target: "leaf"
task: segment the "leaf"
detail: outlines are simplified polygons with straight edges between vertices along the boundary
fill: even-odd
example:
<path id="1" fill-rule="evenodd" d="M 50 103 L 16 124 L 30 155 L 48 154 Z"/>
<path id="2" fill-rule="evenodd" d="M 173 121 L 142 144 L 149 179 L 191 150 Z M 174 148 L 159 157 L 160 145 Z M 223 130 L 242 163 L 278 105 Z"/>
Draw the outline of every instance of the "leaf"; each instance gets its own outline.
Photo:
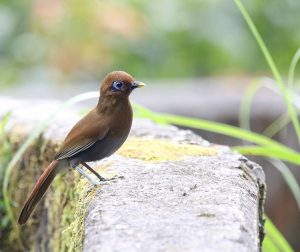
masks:
<path id="1" fill-rule="evenodd" d="M 288 243 L 283 236 L 278 230 L 276 227 L 268 217 L 266 217 L 265 228 L 266 235 L 264 240 L 263 243 L 263 252 L 292 252 L 294 251 Z"/>

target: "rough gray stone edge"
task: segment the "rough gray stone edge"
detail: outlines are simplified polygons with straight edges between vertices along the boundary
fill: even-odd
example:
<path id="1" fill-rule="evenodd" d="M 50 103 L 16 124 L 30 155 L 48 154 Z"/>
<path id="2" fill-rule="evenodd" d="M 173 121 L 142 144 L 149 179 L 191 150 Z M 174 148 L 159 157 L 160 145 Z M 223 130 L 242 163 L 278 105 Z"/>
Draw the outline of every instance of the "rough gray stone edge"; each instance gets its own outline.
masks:
<path id="1" fill-rule="evenodd" d="M 242 155 L 239 160 L 240 160 L 241 164 L 240 168 L 250 177 L 255 181 L 258 186 L 259 190 L 259 203 L 258 207 L 259 219 L 259 237 L 260 245 L 259 243 L 260 251 L 262 250 L 262 243 L 264 239 L 265 236 L 264 223 L 265 225 L 264 208 L 266 196 L 266 189 L 267 189 L 265 181 L 265 175 L 261 166 L 251 161 Z"/>

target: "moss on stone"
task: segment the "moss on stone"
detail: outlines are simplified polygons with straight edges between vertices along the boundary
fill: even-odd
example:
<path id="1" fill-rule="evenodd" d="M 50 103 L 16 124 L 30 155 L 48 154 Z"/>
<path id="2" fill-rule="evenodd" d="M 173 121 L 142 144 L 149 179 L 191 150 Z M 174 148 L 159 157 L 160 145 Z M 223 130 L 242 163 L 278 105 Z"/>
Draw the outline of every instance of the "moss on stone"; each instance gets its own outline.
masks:
<path id="1" fill-rule="evenodd" d="M 6 249 L 12 251 L 52 251 L 56 252 L 65 251 L 82 251 L 84 227 L 84 220 L 86 209 L 96 190 L 88 192 L 88 182 L 76 172 L 70 170 L 67 174 L 58 175 L 53 182 L 46 194 L 45 200 L 40 202 L 26 225 L 22 226 L 17 226 L 9 233 L 10 239 L 6 245 Z M 16 202 L 24 202 L 34 183 L 48 164 L 54 154 L 57 143 L 49 141 L 41 136 L 35 141 L 32 144 L 13 171 L 11 175 L 10 184 L 10 188 L 14 188 L 12 197 Z M 14 131 L 10 134 L 10 143 L 17 148 L 24 140 L 25 133 L 20 130 Z M 15 209 L 15 215 L 17 218 L 22 203 Z M 22 240 L 23 245 L 17 242 Z"/>
<path id="2" fill-rule="evenodd" d="M 93 197 L 96 191 L 97 190 L 88 191 L 88 183 L 86 179 L 81 177 L 81 179 L 79 174 L 71 172 L 61 176 L 57 177 L 53 183 L 53 194 L 51 198 L 45 203 L 48 210 L 48 219 L 51 220 L 51 225 L 48 230 L 49 234 L 54 234 L 50 240 L 50 245 L 51 251 L 57 252 L 62 251 L 82 251 L 84 228 L 84 219 L 87 206 L 89 202 Z"/>
<path id="3" fill-rule="evenodd" d="M 55 251 L 82 251 L 83 247 L 84 223 L 86 208 L 97 190 L 88 191 L 88 181 L 75 172 L 72 171 L 56 177 L 53 183 L 50 187 L 44 202 L 39 204 L 34 214 L 27 225 L 22 228 L 21 236 L 27 251 L 48 250 Z M 218 155 L 219 151 L 218 147 L 204 147 L 197 145 L 176 143 L 169 140 L 160 139 L 138 138 L 130 138 L 118 152 L 120 155 L 141 160 L 148 162 L 158 162 L 179 160 L 188 156 L 211 156 Z M 22 202 L 31 189 L 33 183 L 40 175 L 42 171 L 54 155 L 54 150 L 57 146 L 56 142 L 48 141 L 42 137 L 35 141 L 22 158 L 22 160 L 13 172 L 11 182 L 12 185 L 16 184 L 13 197 L 18 202 Z M 108 161 L 94 168 L 107 178 L 113 177 L 117 174 L 110 170 L 112 162 Z M 22 142 L 22 134 L 11 134 L 10 142 L 17 146 Z M 17 216 L 20 210 L 17 207 L 15 215 Z M 10 247 L 14 247 L 12 243 Z"/>
<path id="4" fill-rule="evenodd" d="M 199 145 L 185 144 L 181 144 L 173 142 L 169 140 L 160 139 L 138 138 L 129 138 L 119 151 L 118 153 L 123 156 L 138 159 L 145 161 L 152 162 L 175 161 L 190 156 L 214 156 L 219 154 L 219 149 L 217 146 L 211 147 L 204 147 Z"/>
<path id="5" fill-rule="evenodd" d="M 52 251 L 82 251 L 84 228 L 84 220 L 86 209 L 88 204 L 95 194 L 96 190 L 87 193 L 88 187 L 88 183 L 86 179 L 81 177 L 76 173 L 70 172 L 56 178 L 51 189 L 52 197 L 47 197 L 46 206 L 48 210 L 48 220 L 51 220 L 51 225 L 48 226 L 48 234 L 52 235 L 50 242 L 50 247 Z M 178 160 L 184 157 L 197 155 L 210 156 L 219 154 L 218 148 L 214 147 L 202 147 L 197 145 L 185 144 L 180 144 L 165 140 L 137 138 L 130 138 L 118 153 L 124 156 L 151 162 L 158 162 L 172 160 Z M 116 174 L 110 174 L 109 169 L 111 164 L 110 162 L 94 168 L 107 178 L 114 176 Z"/>

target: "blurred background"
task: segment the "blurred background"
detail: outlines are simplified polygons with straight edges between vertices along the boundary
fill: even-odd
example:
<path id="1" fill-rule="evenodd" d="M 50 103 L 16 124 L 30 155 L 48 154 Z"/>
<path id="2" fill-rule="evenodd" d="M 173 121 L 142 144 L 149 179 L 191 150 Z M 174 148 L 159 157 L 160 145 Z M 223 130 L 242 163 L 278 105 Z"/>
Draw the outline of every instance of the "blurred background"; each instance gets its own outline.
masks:
<path id="1" fill-rule="evenodd" d="M 138 77 L 144 77 L 157 79 L 166 78 L 188 78 L 201 76 L 259 74 L 269 71 L 256 43 L 237 8 L 232 1 L 164 0 L 160 1 L 142 2 L 137 0 L 113 1 L 92 0 L 85 2 L 78 0 L 33 0 L 29 1 L 11 0 L 1 0 L 0 5 L 0 82 L 1 88 L 35 82 L 45 85 L 60 85 L 72 82 L 83 83 L 87 81 L 98 81 L 104 74 L 113 69 L 124 69 Z M 247 7 L 260 30 L 280 69 L 286 71 L 292 57 L 299 45 L 300 38 L 299 19 L 300 2 L 296 0 L 281 1 L 277 0 L 247 2 Z"/>
<path id="2" fill-rule="evenodd" d="M 148 89 L 133 96 L 134 100 L 156 111 L 175 113 L 238 125 L 239 107 L 248 84 L 254 79 L 260 76 L 271 76 L 269 68 L 265 61 L 257 44 L 233 1 L 211 0 L 162 0 L 158 1 L 118 0 L 105 1 L 101 0 L 84 1 L 80 0 L 1 0 L 0 5 L 0 100 L 3 95 L 21 98 L 66 98 L 84 91 L 98 90 L 99 80 L 107 73 L 113 70 L 126 70 L 135 77 L 148 83 Z M 282 74 L 286 77 L 292 57 L 300 45 L 300 0 L 268 0 L 262 1 L 254 0 L 245 2 L 246 6 L 265 41 Z M 292 194 L 277 170 L 263 159 L 254 159 L 264 167 L 267 177 L 268 190 L 266 210 L 269 216 L 295 249 L 300 251 L 300 213 Z M 262 89 L 255 97 L 251 125 L 252 129 L 261 132 L 286 110 L 280 97 L 268 89 Z M 221 144 L 235 145 L 241 142 L 211 133 L 196 131 L 206 139 Z M 276 139 L 292 147 L 297 145 L 292 128 L 288 126 L 284 131 L 276 135 Z M 295 176 L 300 180 L 299 167 L 290 167 Z"/>

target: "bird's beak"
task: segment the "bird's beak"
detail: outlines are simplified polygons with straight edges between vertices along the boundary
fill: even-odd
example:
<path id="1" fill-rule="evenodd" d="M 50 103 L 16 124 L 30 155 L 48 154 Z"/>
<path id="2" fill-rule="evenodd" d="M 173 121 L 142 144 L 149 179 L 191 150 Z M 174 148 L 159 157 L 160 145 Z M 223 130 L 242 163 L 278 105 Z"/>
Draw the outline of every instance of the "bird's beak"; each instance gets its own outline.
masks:
<path id="1" fill-rule="evenodd" d="M 142 82 L 138 81 L 133 81 L 131 85 L 132 85 L 133 88 L 141 88 L 146 86 L 146 84 Z"/>

